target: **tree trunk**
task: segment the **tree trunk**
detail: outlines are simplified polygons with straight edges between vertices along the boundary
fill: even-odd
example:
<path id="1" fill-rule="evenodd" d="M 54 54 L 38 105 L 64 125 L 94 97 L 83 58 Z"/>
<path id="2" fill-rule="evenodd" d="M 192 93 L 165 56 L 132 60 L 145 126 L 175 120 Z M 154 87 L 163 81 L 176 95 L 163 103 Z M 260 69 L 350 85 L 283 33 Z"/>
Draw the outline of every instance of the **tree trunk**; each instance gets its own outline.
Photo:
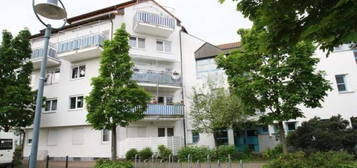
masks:
<path id="1" fill-rule="evenodd" d="M 25 132 L 22 128 L 20 131 L 21 132 L 20 136 L 22 136 L 21 142 L 20 146 L 21 144 L 21 157 L 25 156 L 24 155 L 24 152 L 25 138 L 26 133 Z"/>
<path id="2" fill-rule="evenodd" d="M 112 132 L 111 145 L 111 151 L 112 157 L 111 155 L 111 160 L 115 161 L 117 158 L 117 139 L 116 130 L 116 126 L 113 126 L 111 132 Z"/>
<path id="3" fill-rule="evenodd" d="M 287 144 L 285 133 L 284 126 L 283 127 L 283 122 L 281 121 L 280 120 L 278 124 L 279 128 L 279 132 L 280 140 L 282 146 L 283 152 L 283 154 L 287 154 L 288 153 Z"/>

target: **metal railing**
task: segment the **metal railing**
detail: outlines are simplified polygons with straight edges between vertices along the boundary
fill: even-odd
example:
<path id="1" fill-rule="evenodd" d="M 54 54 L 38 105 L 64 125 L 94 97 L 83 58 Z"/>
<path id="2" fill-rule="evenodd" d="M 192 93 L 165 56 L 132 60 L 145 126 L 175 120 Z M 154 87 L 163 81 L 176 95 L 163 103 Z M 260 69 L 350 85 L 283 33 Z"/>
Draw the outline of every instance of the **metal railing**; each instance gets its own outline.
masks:
<path id="1" fill-rule="evenodd" d="M 147 110 L 143 113 L 146 115 L 157 115 L 166 116 L 179 115 L 183 115 L 184 111 L 184 105 L 182 104 L 169 105 L 153 104 L 149 104 Z"/>
<path id="2" fill-rule="evenodd" d="M 36 48 L 38 49 L 33 49 L 31 57 L 31 59 L 39 58 L 43 56 L 44 54 L 44 49 L 42 48 Z M 54 48 L 50 47 L 49 48 L 48 56 L 51 57 L 56 58 L 57 54 L 56 50 Z"/>
<path id="3" fill-rule="evenodd" d="M 57 43 L 57 53 L 63 53 L 77 50 L 95 46 L 102 46 L 104 41 L 105 40 L 106 40 L 102 34 L 96 34 L 94 35 L 89 35 L 83 36 L 70 40 L 62 42 Z"/>
<path id="4" fill-rule="evenodd" d="M 136 22 L 140 22 L 153 25 L 170 28 L 174 29 L 175 27 L 175 19 L 172 18 L 168 16 L 161 16 L 156 14 L 143 11 L 138 11 L 135 16 Z"/>
<path id="5" fill-rule="evenodd" d="M 132 79 L 140 83 L 144 83 L 157 84 L 167 85 L 180 86 L 181 84 L 181 78 L 179 77 L 178 76 L 176 80 L 176 77 L 170 73 L 164 72 L 135 72 L 132 77 Z"/>

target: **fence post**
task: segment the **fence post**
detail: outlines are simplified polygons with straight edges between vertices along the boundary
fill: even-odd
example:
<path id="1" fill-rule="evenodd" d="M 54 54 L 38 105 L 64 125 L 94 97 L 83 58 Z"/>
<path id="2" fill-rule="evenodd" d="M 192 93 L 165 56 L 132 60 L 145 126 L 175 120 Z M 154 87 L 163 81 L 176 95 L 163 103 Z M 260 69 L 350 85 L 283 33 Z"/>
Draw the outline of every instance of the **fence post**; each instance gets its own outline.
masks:
<path id="1" fill-rule="evenodd" d="M 231 159 L 231 155 L 229 153 L 228 158 L 228 168 L 232 168 Z"/>
<path id="2" fill-rule="evenodd" d="M 220 161 L 221 160 L 217 160 L 217 168 L 221 168 Z"/>
<path id="3" fill-rule="evenodd" d="M 46 158 L 46 168 L 49 168 L 49 155 L 47 155 Z"/>
<path id="4" fill-rule="evenodd" d="M 200 165 L 200 161 L 198 159 L 196 163 L 196 168 L 200 168 L 201 166 Z"/>
<path id="5" fill-rule="evenodd" d="M 191 168 L 191 163 L 190 160 L 191 162 L 190 158 L 191 160 L 191 155 L 189 153 L 188 155 L 188 168 Z"/>
<path id="6" fill-rule="evenodd" d="M 137 168 L 137 160 L 138 154 L 135 154 L 134 159 L 134 168 Z"/>
<path id="7" fill-rule="evenodd" d="M 66 156 L 65 168 L 68 168 L 68 156 Z"/>
<path id="8" fill-rule="evenodd" d="M 244 161 L 240 160 L 240 168 L 243 168 L 243 162 Z"/>
<path id="9" fill-rule="evenodd" d="M 29 163 L 31 155 L 29 155 L 27 164 L 29 165 L 27 167 L 29 168 L 30 167 Z"/>
<path id="10" fill-rule="evenodd" d="M 211 159 L 209 153 L 207 156 L 207 160 L 208 168 L 211 168 Z"/>
<path id="11" fill-rule="evenodd" d="M 169 164 L 169 168 L 172 168 L 172 164 L 171 163 L 173 162 L 172 158 L 173 160 L 172 155 L 173 154 L 170 154 L 168 160 Z"/>
<path id="12" fill-rule="evenodd" d="M 151 164 L 151 168 L 155 168 L 154 165 L 154 155 L 156 154 L 153 154 L 151 158 L 152 163 Z"/>

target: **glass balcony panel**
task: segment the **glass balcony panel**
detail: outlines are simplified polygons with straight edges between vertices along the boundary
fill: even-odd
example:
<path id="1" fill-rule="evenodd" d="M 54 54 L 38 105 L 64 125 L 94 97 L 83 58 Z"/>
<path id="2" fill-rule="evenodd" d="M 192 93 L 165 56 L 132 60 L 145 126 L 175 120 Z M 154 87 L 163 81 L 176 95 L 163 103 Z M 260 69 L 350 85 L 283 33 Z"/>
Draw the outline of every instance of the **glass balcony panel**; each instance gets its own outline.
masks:
<path id="1" fill-rule="evenodd" d="M 161 73 L 153 72 L 147 71 L 149 72 L 135 72 L 132 77 L 132 79 L 140 83 L 146 83 L 163 85 L 167 85 L 180 86 L 181 84 L 181 78 L 179 77 L 175 77 L 172 73 L 162 72 Z"/>
<path id="2" fill-rule="evenodd" d="M 180 104 L 172 105 L 167 105 L 153 104 L 149 104 L 147 110 L 143 113 L 146 115 L 170 116 L 178 116 L 183 115 L 184 109 L 184 105 Z"/>

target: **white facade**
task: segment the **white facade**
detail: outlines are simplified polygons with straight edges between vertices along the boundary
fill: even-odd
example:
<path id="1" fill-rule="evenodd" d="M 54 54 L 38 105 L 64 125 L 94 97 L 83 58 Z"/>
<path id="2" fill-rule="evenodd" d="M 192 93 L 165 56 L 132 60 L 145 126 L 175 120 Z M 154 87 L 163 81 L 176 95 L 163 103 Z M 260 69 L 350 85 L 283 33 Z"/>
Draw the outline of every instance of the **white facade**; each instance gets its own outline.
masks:
<path id="1" fill-rule="evenodd" d="M 124 157 L 127 150 L 134 148 L 140 149 L 150 147 L 157 152 L 157 146 L 163 144 L 172 149 L 174 153 L 185 144 L 185 113 L 188 101 L 185 97 L 186 88 L 192 88 L 191 82 L 196 79 L 190 74 L 195 70 L 194 61 L 194 51 L 203 44 L 203 42 L 187 34 L 176 18 L 152 1 L 144 1 L 127 5 L 119 9 L 89 17 L 92 19 L 112 13 L 115 18 L 96 21 L 60 31 L 53 34 L 50 40 L 51 45 L 57 53 L 52 54 L 56 57 L 49 57 L 46 84 L 43 95 L 47 98 L 42 114 L 38 159 L 43 159 L 48 155 L 55 158 L 63 158 L 67 155 L 71 158 L 91 159 L 95 158 L 110 157 L 110 132 L 92 129 L 86 121 L 87 112 L 84 97 L 88 95 L 91 90 L 91 78 L 98 76 L 98 71 L 100 64 L 100 53 L 102 49 L 100 45 L 103 39 L 110 39 L 113 32 L 120 27 L 122 23 L 126 23 L 126 28 L 132 37 L 129 42 L 133 46 L 130 50 L 130 55 L 135 64 L 135 73 L 133 77 L 143 87 L 152 94 L 154 98 L 147 111 L 144 119 L 131 124 L 126 128 L 118 127 L 118 157 Z M 32 74 L 31 86 L 34 90 L 38 86 L 40 55 L 41 51 L 39 50 L 32 59 L 35 69 Z M 32 135 L 32 130 L 30 126 L 26 132 L 24 156 L 28 157 L 31 149 Z M 34 51 L 41 48 L 43 44 L 42 37 L 32 39 L 32 47 Z M 80 23 L 84 19 L 75 21 L 71 24 Z M 183 63 L 185 69 L 181 69 Z"/>

